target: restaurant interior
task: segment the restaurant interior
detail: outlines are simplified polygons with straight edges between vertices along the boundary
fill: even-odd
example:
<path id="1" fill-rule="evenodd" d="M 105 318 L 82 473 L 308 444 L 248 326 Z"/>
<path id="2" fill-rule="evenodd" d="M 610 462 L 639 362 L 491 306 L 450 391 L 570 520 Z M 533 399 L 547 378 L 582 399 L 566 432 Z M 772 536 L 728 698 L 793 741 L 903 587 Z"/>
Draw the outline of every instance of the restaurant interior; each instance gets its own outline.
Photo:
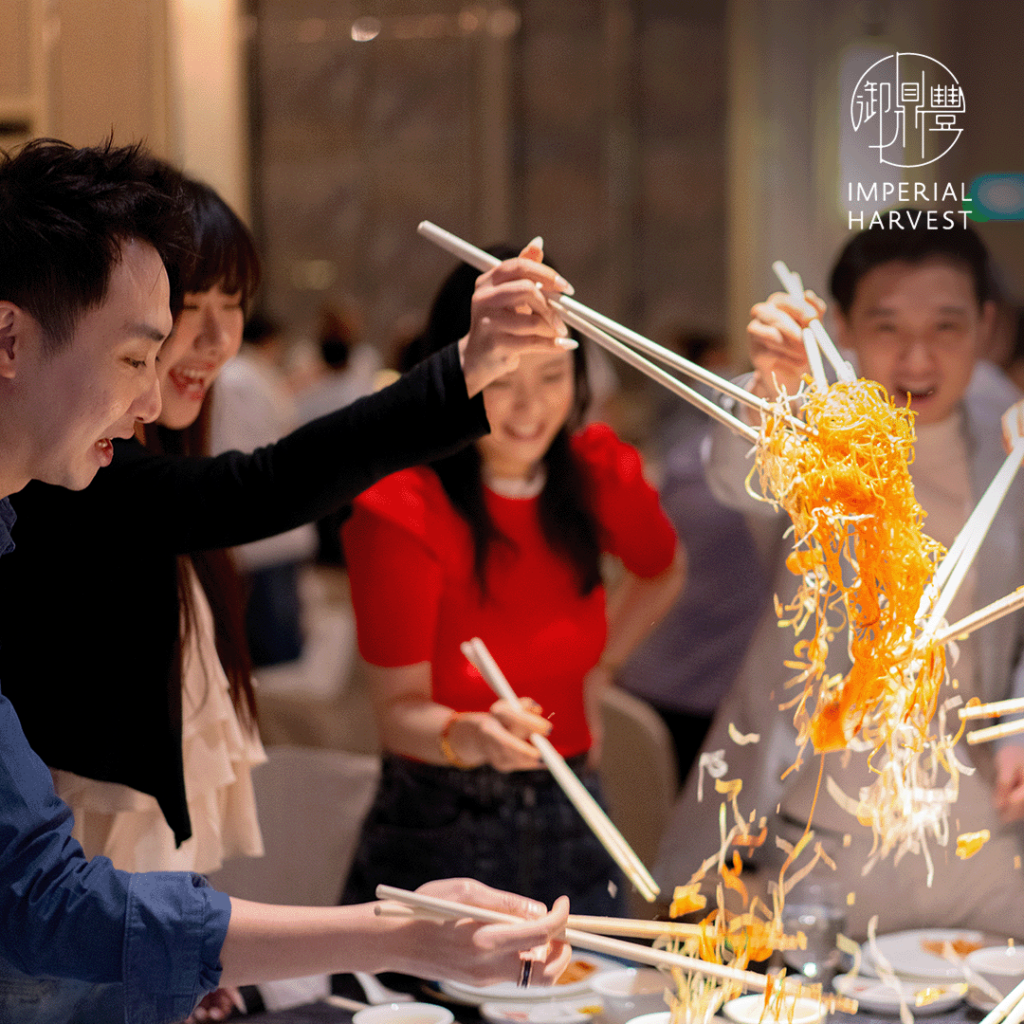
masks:
<path id="1" fill-rule="evenodd" d="M 0 0 L 5 59 L 0 62 L 0 146 L 11 148 L 40 135 L 84 145 L 137 142 L 215 188 L 251 228 L 264 266 L 257 306 L 284 328 L 283 366 L 297 391 L 313 382 L 317 335 L 332 312 L 367 356 L 373 387 L 393 380 L 401 348 L 420 327 L 438 284 L 453 267 L 452 256 L 416 234 L 420 221 L 430 221 L 477 246 L 506 242 L 518 249 L 538 234 L 581 302 L 662 345 L 694 337 L 725 339 L 716 369 L 727 376 L 749 368 L 746 328 L 752 305 L 778 288 L 772 262 L 781 259 L 823 297 L 833 256 L 871 213 L 849 199 L 857 182 L 922 183 L 933 207 L 959 207 L 969 192 L 988 215 L 973 222 L 992 256 L 1002 326 L 988 356 L 1008 370 L 1024 362 L 1017 318 L 1024 303 L 1024 134 L 1019 128 L 1024 92 L 1020 59 L 1024 6 L 1019 0 Z M 304 642 L 300 657 L 257 671 L 260 732 L 270 760 L 254 777 L 266 855 L 232 860 L 211 878 L 229 893 L 273 903 L 336 904 L 380 776 L 380 745 L 345 568 L 308 559 L 299 577 Z M 849 122 L 851 86 L 874 63 L 899 52 L 924 55 L 953 73 L 966 99 L 955 145 L 927 167 L 883 166 Z M 681 784 L 670 736 L 661 718 L 638 695 L 616 688 L 604 697 L 601 777 L 611 819 L 644 864 L 653 864 Z M 596 350 L 591 382 L 601 417 L 645 456 L 649 480 L 660 482 L 667 452 L 657 438 L 675 398 L 614 357 Z M 649 902 L 629 887 L 630 917 L 666 915 L 671 893 Z M 287 1016 L 288 993 L 265 999 L 267 1022 L 336 1018 Z M 978 182 L 997 176 L 1004 191 L 986 207 Z M 979 1021 L 963 1008 L 946 1011 L 948 1021 Z M 951 205 L 943 189 L 964 190 Z"/>

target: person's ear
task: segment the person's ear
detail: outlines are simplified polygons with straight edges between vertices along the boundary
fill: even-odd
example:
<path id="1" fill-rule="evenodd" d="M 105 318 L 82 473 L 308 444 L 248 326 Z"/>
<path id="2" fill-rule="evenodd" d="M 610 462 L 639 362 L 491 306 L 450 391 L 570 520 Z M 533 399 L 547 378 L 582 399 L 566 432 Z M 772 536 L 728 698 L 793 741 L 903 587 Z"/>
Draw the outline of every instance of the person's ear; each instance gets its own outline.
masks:
<path id="1" fill-rule="evenodd" d="M 21 353 L 22 345 L 19 334 L 19 327 L 22 322 L 21 309 L 10 301 L 0 301 L 0 378 L 12 379 L 16 376 L 17 364 Z"/>

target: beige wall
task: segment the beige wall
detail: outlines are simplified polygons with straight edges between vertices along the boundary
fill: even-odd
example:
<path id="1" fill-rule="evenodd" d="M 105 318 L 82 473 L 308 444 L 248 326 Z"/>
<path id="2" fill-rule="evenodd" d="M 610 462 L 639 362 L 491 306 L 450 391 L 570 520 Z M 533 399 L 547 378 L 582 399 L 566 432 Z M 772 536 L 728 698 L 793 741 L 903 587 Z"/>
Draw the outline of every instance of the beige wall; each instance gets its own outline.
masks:
<path id="1" fill-rule="evenodd" d="M 60 0 L 51 7 L 51 41 L 48 65 L 48 132 L 79 145 L 96 143 L 112 132 L 116 142 L 144 140 L 157 152 L 169 156 L 169 110 L 166 80 L 166 30 L 164 0 Z"/>
<path id="2" fill-rule="evenodd" d="M 159 0 L 166 4 L 168 20 L 169 85 L 173 118 L 170 147 L 175 161 L 191 174 L 211 184 L 239 214 L 248 219 L 250 205 L 248 161 L 248 115 L 244 76 L 245 22 L 240 15 L 239 0 Z"/>
<path id="3" fill-rule="evenodd" d="M 0 0 L 0 26 L 3 30 L 4 52 L 0 65 L 0 120 L 8 131 L 0 133 L 3 144 L 12 145 L 34 135 L 51 135 L 79 145 L 95 144 L 112 134 L 116 142 L 144 140 L 153 150 L 213 184 L 244 215 L 249 206 L 246 104 L 243 83 L 243 23 L 238 14 L 238 0 Z"/>

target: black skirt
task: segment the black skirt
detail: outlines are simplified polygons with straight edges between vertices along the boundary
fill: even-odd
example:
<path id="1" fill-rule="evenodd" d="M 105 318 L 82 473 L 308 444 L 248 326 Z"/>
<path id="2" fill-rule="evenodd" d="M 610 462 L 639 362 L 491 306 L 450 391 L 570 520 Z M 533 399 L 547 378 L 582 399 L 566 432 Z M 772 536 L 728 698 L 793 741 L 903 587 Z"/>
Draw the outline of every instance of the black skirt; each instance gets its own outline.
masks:
<path id="1" fill-rule="evenodd" d="M 363 826 L 355 858 L 341 898 L 343 904 L 373 901 L 378 883 L 414 890 L 428 880 L 466 876 L 550 905 L 560 895 L 569 895 L 573 913 L 620 916 L 626 911 L 623 875 L 546 769 L 503 773 L 488 766 L 466 770 L 422 763 L 396 754 L 384 755 L 379 789 Z M 597 775 L 584 769 L 584 755 L 568 760 L 593 797 L 602 802 Z"/>

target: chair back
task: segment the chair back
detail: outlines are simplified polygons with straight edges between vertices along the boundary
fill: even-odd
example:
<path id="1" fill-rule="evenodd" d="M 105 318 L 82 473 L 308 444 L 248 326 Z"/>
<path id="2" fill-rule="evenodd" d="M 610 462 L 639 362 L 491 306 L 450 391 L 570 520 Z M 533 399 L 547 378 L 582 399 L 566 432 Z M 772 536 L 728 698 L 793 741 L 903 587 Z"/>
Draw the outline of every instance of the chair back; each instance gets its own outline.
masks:
<path id="1" fill-rule="evenodd" d="M 604 693 L 602 705 L 604 735 L 600 769 L 601 780 L 610 817 L 645 865 L 651 869 L 678 790 L 677 769 L 668 727 L 648 703 L 621 688 L 613 685 Z M 641 907 L 633 907 L 639 914 Z"/>
<path id="2" fill-rule="evenodd" d="M 328 906 L 336 904 L 354 854 L 361 826 L 376 790 L 380 772 L 379 757 L 329 749 L 280 746 L 267 748 L 268 762 L 253 771 L 257 808 L 266 851 L 263 858 L 235 858 L 210 876 L 211 884 L 235 897 L 263 902 L 293 905 Z"/>

